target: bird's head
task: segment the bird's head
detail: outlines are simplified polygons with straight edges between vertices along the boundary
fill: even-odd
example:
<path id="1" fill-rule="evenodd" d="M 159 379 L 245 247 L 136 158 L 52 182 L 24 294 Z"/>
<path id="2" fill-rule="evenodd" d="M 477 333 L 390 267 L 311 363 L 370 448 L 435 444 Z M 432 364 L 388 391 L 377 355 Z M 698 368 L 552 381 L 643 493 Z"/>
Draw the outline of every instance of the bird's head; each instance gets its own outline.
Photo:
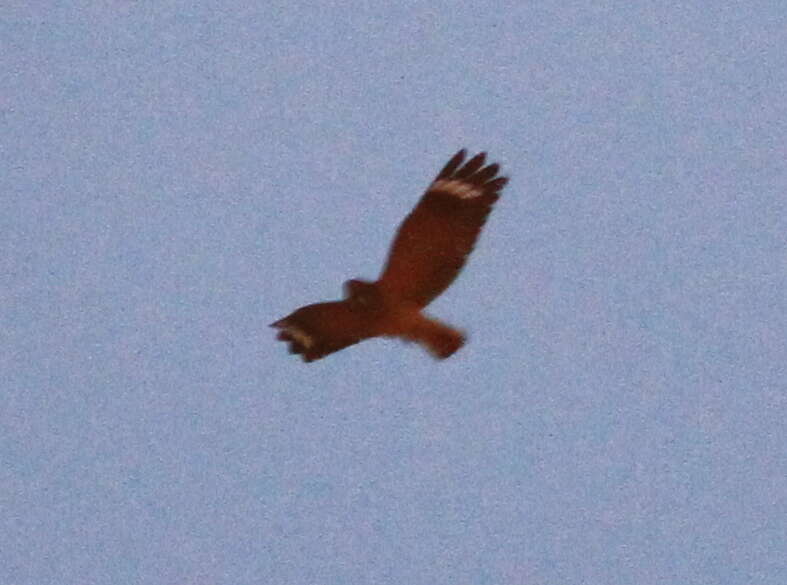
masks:
<path id="1" fill-rule="evenodd" d="M 352 279 L 345 282 L 343 286 L 346 300 L 356 303 L 366 308 L 374 308 L 381 304 L 380 294 L 376 283 L 356 279 Z"/>

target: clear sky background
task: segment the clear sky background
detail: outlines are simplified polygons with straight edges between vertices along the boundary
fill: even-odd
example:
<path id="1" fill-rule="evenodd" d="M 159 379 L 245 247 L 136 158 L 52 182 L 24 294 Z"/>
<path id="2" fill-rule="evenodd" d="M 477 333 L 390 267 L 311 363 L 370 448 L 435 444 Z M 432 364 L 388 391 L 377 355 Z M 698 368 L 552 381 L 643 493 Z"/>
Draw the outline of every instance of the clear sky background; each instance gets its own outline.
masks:
<path id="1" fill-rule="evenodd" d="M 787 583 L 787 11 L 783 0 L 735 2 L 618 1 L 524 2 L 154 2 L 142 1 L 12 2 L 0 10 L 0 583 L 11 585 L 162 583 L 171 584 L 634 585 Z M 468 345 L 444 363 L 396 340 L 372 340 L 307 366 L 289 354 L 266 325 L 304 304 L 337 298 L 345 278 L 377 276 L 396 227 L 449 156 L 461 147 L 488 151 L 511 178 L 464 273 L 430 312 L 469 332 Z"/>

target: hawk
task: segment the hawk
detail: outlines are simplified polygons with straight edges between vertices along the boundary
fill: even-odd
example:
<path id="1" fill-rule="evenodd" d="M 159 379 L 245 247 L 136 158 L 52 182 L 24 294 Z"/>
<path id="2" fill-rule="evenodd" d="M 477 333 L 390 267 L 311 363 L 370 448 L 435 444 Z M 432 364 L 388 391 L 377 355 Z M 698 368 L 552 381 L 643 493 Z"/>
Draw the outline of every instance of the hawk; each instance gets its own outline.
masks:
<path id="1" fill-rule="evenodd" d="M 307 305 L 270 325 L 278 331 L 277 339 L 289 343 L 289 353 L 300 354 L 304 362 L 311 362 L 364 340 L 375 337 L 395 337 L 419 343 L 438 359 L 444 359 L 455 353 L 465 342 L 463 333 L 425 314 L 423 310 L 453 282 L 463 267 L 500 192 L 508 181 L 507 177 L 498 176 L 499 164 L 485 165 L 486 153 L 482 152 L 465 161 L 466 152 L 463 148 L 453 156 L 435 178 L 413 210 L 401 224 L 392 245 L 386 265 L 376 282 L 353 279 L 344 283 L 344 300 Z"/>

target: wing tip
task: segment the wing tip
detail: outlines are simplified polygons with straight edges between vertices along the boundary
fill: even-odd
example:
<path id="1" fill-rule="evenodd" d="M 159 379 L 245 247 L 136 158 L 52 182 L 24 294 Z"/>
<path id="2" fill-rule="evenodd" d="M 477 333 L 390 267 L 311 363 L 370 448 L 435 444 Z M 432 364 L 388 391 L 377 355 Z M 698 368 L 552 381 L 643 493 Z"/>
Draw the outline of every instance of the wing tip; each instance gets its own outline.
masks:
<path id="1" fill-rule="evenodd" d="M 501 190 L 508 184 L 509 180 L 509 176 L 502 176 L 491 180 L 484 185 L 491 190 L 491 192 L 497 193 Z"/>
<path id="2" fill-rule="evenodd" d="M 482 196 L 496 195 L 508 183 L 508 177 L 497 177 L 501 169 L 499 163 L 486 164 L 488 153 L 483 151 L 476 154 L 464 163 L 467 150 L 463 147 L 452 157 L 438 175 L 430 186 L 430 190 L 447 193 L 448 195 L 462 199 L 475 199 Z"/>
<path id="3" fill-rule="evenodd" d="M 305 355 L 313 351 L 317 343 L 315 336 L 309 333 L 302 327 L 295 324 L 288 316 L 268 325 L 271 327 L 280 330 L 275 339 L 289 343 L 289 353 L 302 353 Z"/>
<path id="4" fill-rule="evenodd" d="M 452 175 L 463 162 L 467 153 L 466 149 L 462 148 L 451 157 L 438 174 L 435 180 L 446 178 Z"/>

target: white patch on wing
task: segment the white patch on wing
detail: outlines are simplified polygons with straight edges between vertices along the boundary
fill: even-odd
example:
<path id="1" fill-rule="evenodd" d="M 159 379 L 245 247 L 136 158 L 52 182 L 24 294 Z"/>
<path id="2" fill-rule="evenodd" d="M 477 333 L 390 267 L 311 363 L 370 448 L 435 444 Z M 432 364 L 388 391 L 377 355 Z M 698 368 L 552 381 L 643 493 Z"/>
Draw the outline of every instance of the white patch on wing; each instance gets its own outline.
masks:
<path id="1" fill-rule="evenodd" d="M 483 194 L 483 190 L 472 184 L 459 180 L 452 180 L 443 179 L 435 181 L 431 186 L 430 189 L 444 191 L 463 199 L 469 199 L 477 197 Z"/>
<path id="2" fill-rule="evenodd" d="M 286 324 L 284 328 L 293 338 L 301 344 L 307 349 L 311 348 L 314 342 L 313 338 L 309 335 L 300 329 L 290 324 Z"/>

